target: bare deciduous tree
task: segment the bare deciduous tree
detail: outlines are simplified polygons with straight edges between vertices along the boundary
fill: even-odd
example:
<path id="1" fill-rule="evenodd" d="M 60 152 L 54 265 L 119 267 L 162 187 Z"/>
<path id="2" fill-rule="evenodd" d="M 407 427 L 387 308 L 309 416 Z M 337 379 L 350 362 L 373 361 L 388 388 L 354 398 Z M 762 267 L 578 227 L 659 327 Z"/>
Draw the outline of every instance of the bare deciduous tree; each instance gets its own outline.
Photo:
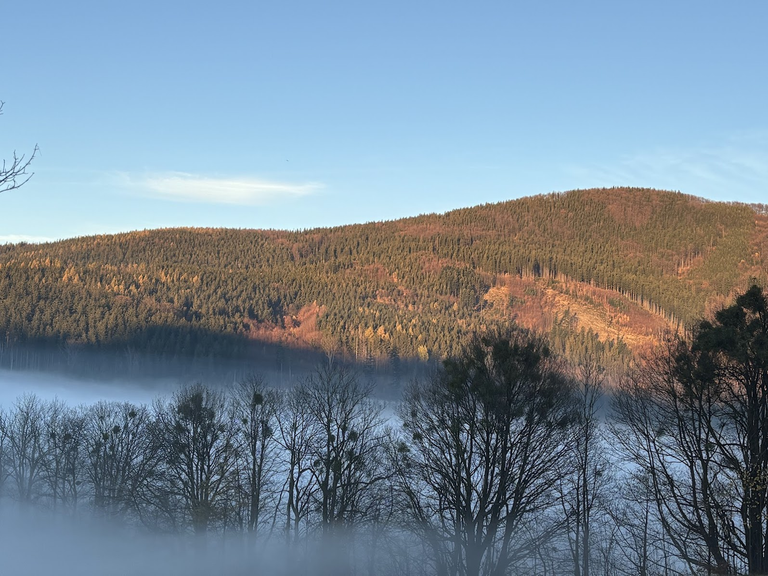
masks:
<path id="1" fill-rule="evenodd" d="M 574 396 L 576 409 L 576 424 L 573 448 L 571 456 L 572 472 L 564 476 L 561 485 L 561 502 L 566 519 L 566 530 L 573 563 L 573 576 L 589 576 L 592 556 L 592 522 L 595 509 L 610 483 L 610 464 L 605 454 L 600 421 L 599 409 L 603 397 L 604 381 L 603 371 L 594 359 L 586 358 L 576 369 L 576 387 Z"/>
<path id="2" fill-rule="evenodd" d="M 145 503 L 155 499 L 150 496 L 153 490 L 152 482 L 160 467 L 161 461 L 161 451 L 153 438 L 150 413 L 146 406 L 136 406 L 130 403 L 100 402 L 88 408 L 85 414 L 84 448 L 88 481 L 91 487 L 94 506 L 97 512 L 113 519 L 126 519 L 131 511 L 141 519 Z"/>
<path id="3" fill-rule="evenodd" d="M 317 502 L 321 515 L 320 520 L 323 531 L 328 532 L 353 524 L 366 514 L 366 497 L 373 486 L 383 479 L 380 463 L 384 454 L 383 422 L 381 418 L 381 408 L 370 400 L 370 387 L 360 383 L 355 374 L 342 365 L 331 362 L 320 366 L 300 388 L 314 427 L 311 470 L 317 489 Z"/>
<path id="4" fill-rule="evenodd" d="M 278 433 L 277 442 L 284 451 L 285 465 L 285 480 L 281 492 L 281 498 L 286 500 L 283 504 L 285 512 L 284 521 L 286 540 L 288 544 L 295 544 L 300 540 L 302 523 L 306 523 L 310 508 L 310 503 L 315 487 L 312 481 L 311 468 L 312 464 L 311 455 L 313 439 L 312 419 L 306 406 L 306 397 L 299 388 L 293 388 L 287 392 L 283 398 L 280 416 L 278 420 Z"/>
<path id="5" fill-rule="evenodd" d="M 81 490 L 84 469 L 82 453 L 84 421 L 81 414 L 60 400 L 56 399 L 45 403 L 45 431 L 43 438 L 45 448 L 44 477 L 52 508 L 55 510 L 61 507 L 76 510 Z"/>
<path id="6" fill-rule="evenodd" d="M 546 522 L 544 512 L 555 505 L 554 490 L 564 473 L 572 445 L 574 420 L 571 385 L 549 360 L 549 350 L 542 342 L 520 331 L 476 338 L 460 357 L 446 361 L 442 370 L 426 383 L 414 386 L 407 394 L 401 412 L 406 434 L 398 451 L 399 488 L 405 496 L 412 520 L 411 526 L 430 546 L 437 575 L 498 576 L 508 574 L 515 565 L 534 554 L 555 533 L 555 526 Z"/>
<path id="7" fill-rule="evenodd" d="M 699 568 L 728 573 L 725 535 L 733 533 L 733 496 L 725 487 L 731 482 L 716 451 L 716 440 L 712 434 L 719 411 L 718 393 L 715 387 L 702 382 L 695 386 L 687 386 L 674 377 L 673 350 L 647 361 L 625 379 L 613 403 L 615 419 L 614 437 L 625 456 L 646 475 L 656 514 L 679 554 L 693 570 Z"/>
<path id="8" fill-rule="evenodd" d="M 0 423 L 3 435 L 7 438 L 6 458 L 9 475 L 14 485 L 16 498 L 22 502 L 29 503 L 41 497 L 44 476 L 46 455 L 44 438 L 45 430 L 45 408 L 43 403 L 36 395 L 28 394 L 18 399 L 10 412 L 3 414 Z"/>
<path id="9" fill-rule="evenodd" d="M 220 507 L 224 505 L 230 479 L 237 460 L 235 437 L 235 430 L 228 411 L 225 397 L 222 393 L 200 385 L 196 385 L 177 392 L 168 404 L 158 403 L 156 413 L 166 453 L 166 462 L 173 492 L 183 501 L 194 531 L 199 534 L 205 533 L 216 518 Z"/>
<path id="10" fill-rule="evenodd" d="M 238 430 L 239 475 L 242 479 L 242 491 L 245 497 L 246 508 L 245 512 L 247 529 L 255 534 L 258 530 L 272 480 L 276 472 L 277 457 L 276 452 L 277 445 L 275 435 L 280 407 L 280 397 L 276 391 L 269 389 L 260 377 L 250 376 L 239 383 L 233 391 L 232 402 L 235 424 Z"/>
<path id="11" fill-rule="evenodd" d="M 2 167 L 0 167 L 0 193 L 16 189 L 20 187 L 24 184 L 32 177 L 33 173 L 29 173 L 28 170 L 39 150 L 37 144 L 28 158 L 25 154 L 19 155 L 14 151 L 11 161 L 2 160 Z M 0 100 L 0 115 L 2 115 L 2 111 L 5 103 Z"/>

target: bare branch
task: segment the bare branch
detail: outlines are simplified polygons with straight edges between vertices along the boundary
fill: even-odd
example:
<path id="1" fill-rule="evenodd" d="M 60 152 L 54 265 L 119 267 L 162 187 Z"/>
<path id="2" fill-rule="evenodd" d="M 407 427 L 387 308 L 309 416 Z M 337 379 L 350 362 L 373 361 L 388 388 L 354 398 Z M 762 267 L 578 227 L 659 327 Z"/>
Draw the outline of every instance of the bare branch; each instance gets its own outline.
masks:
<path id="1" fill-rule="evenodd" d="M 24 185 L 34 174 L 27 171 L 40 149 L 36 144 L 31 154 L 28 158 L 26 154 L 18 155 L 14 149 L 12 161 L 8 162 L 3 158 L 2 165 L 0 169 L 0 193 L 16 189 Z M 2 110 L 5 102 L 0 101 L 0 115 L 2 115 Z"/>

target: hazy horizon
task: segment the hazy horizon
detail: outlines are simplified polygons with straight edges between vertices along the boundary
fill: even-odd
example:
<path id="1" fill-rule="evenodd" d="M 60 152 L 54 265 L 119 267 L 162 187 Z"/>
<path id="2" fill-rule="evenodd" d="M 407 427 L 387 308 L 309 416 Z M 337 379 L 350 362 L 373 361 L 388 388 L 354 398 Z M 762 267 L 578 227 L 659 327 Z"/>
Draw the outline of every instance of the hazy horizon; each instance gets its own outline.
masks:
<path id="1" fill-rule="evenodd" d="M 481 204 L 468 204 L 440 212 L 436 211 L 405 215 L 400 217 L 385 219 L 349 222 L 337 224 L 333 226 L 321 226 L 314 228 L 276 228 L 264 227 L 260 228 L 248 227 L 213 226 L 189 226 L 181 225 L 170 228 L 204 230 L 208 229 L 219 230 L 244 230 L 290 232 L 301 232 L 338 227 L 362 225 L 389 222 L 429 215 L 442 215 L 457 210 L 475 207 Z M 17 244 L 21 243 L 34 244 L 41 244 L 95 236 L 127 234 L 138 232 L 148 232 L 168 229 L 168 227 L 157 227 L 155 228 L 135 228 L 103 233 L 97 233 L 59 238 L 38 237 L 25 235 L 0 235 L 0 244 Z M 713 202 L 733 202 L 752 206 L 764 204 L 765 202 L 715 199 L 693 194 L 686 194 L 706 201 Z M 485 204 L 499 204 L 525 198 L 550 194 L 565 194 L 574 190 L 553 191 L 548 193 L 543 193 L 518 196 L 514 198 L 504 199 Z M 616 188 L 630 188 L 628 187 L 616 186 Z M 676 190 L 668 190 L 672 192 L 680 192 Z M 763 201 L 768 201 L 765 197 Z"/>

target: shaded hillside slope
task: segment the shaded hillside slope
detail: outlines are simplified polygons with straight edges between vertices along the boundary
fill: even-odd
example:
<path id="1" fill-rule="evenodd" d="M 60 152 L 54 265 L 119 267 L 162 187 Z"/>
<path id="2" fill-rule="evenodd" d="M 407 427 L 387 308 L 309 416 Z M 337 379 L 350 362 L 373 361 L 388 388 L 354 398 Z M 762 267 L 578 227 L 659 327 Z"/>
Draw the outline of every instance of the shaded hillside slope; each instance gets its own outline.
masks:
<path id="1" fill-rule="evenodd" d="M 653 342 L 666 328 L 684 325 L 724 303 L 735 289 L 743 289 L 751 277 L 765 283 L 768 266 L 768 217 L 745 205 L 716 203 L 681 194 L 645 189 L 600 189 L 546 195 L 393 221 L 296 232 L 218 229 L 170 229 L 78 238 L 49 244 L 0 246 L 0 337 L 3 342 L 48 343 L 136 349 L 161 353 L 221 356 L 246 353 L 248 341 L 265 341 L 300 347 L 324 347 L 371 362 L 402 357 L 438 357 L 455 352 L 468 333 L 513 319 L 549 334 L 558 348 L 573 359 L 589 351 L 621 363 L 630 350 Z"/>

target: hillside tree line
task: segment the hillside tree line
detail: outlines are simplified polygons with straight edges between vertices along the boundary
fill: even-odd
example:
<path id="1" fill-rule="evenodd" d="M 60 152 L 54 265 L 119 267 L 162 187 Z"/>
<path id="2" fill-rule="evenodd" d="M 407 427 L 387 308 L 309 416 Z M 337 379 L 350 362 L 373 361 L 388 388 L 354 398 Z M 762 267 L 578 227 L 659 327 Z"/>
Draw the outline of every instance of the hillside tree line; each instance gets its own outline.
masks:
<path id="1" fill-rule="evenodd" d="M 507 278 L 531 279 L 557 290 L 567 280 L 607 289 L 684 327 L 703 315 L 711 303 L 723 301 L 749 276 L 765 277 L 767 246 L 754 210 L 745 205 L 713 203 L 680 194 L 641 189 L 572 191 L 388 222 L 301 231 L 171 229 L 72 239 L 48 244 L 0 246 L 0 342 L 4 345 L 82 346 L 118 350 L 131 349 L 159 354 L 226 357 L 244 355 L 252 341 L 299 338 L 295 345 L 317 345 L 360 361 L 396 361 L 400 358 L 444 358 L 458 355 L 473 333 L 507 325 L 526 298 L 488 299 L 490 289 L 504 287 Z M 601 362 L 626 365 L 630 356 L 620 336 L 589 334 L 562 321 L 551 333 L 552 344 L 573 359 L 586 352 L 603 356 Z"/>

